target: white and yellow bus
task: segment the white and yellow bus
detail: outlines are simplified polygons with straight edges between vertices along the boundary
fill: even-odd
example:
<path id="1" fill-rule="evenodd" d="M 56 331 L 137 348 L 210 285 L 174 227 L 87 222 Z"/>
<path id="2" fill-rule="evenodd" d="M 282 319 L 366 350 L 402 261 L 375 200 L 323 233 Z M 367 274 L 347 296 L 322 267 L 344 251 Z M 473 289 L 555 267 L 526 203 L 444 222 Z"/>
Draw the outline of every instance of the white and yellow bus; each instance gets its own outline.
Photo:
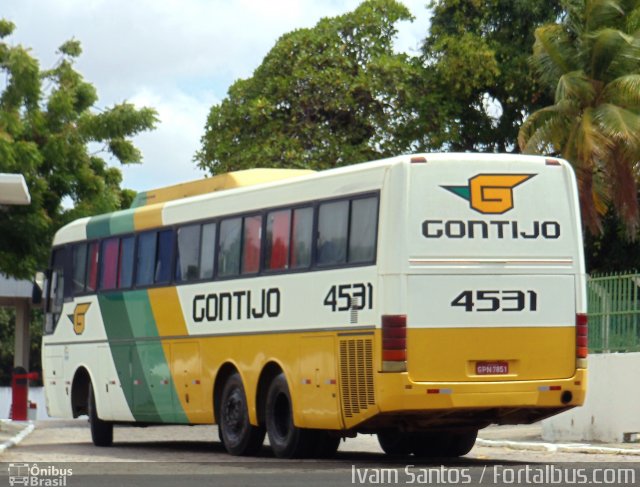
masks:
<path id="1" fill-rule="evenodd" d="M 114 424 L 217 424 L 224 447 L 233 455 L 255 455 L 267 434 L 276 457 L 326 456 L 335 452 L 341 439 L 360 433 L 374 433 L 387 454 L 460 456 L 473 447 L 478 430 L 490 424 L 530 423 L 584 403 L 586 387 L 586 315 L 585 276 L 576 184 L 572 168 L 562 160 L 520 155 L 428 154 L 398 157 L 326 171 L 247 170 L 140 194 L 131 209 L 74 221 L 55 234 L 46 297 L 46 320 L 42 351 L 48 414 L 68 418 L 88 414 L 95 445 L 111 445 Z"/>

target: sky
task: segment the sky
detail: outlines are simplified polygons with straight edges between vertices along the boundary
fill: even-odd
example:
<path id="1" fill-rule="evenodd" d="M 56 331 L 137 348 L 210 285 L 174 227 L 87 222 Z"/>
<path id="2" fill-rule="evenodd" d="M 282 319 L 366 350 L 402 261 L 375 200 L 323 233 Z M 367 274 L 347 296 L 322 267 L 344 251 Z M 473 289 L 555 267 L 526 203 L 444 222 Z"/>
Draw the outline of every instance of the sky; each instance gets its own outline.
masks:
<path id="1" fill-rule="evenodd" d="M 143 153 L 143 164 L 120 166 L 123 173 L 123 187 L 141 191 L 201 178 L 206 174 L 193 163 L 193 157 L 199 146 L 210 107 L 224 99 L 228 89 L 235 80 L 250 77 L 280 36 L 297 28 L 313 27 L 321 18 L 343 14 L 356 8 L 361 0 L 0 0 L 0 17 L 16 23 L 16 31 L 5 41 L 29 47 L 45 69 L 53 66 L 59 58 L 58 47 L 71 38 L 81 41 L 83 52 L 75 68 L 96 87 L 99 97 L 97 107 L 103 109 L 125 101 L 156 108 L 160 120 L 155 130 L 138 135 L 132 140 Z M 416 19 L 412 22 L 398 23 L 399 32 L 395 45 L 396 50 L 415 55 L 428 30 L 427 0 L 403 0 Z"/>

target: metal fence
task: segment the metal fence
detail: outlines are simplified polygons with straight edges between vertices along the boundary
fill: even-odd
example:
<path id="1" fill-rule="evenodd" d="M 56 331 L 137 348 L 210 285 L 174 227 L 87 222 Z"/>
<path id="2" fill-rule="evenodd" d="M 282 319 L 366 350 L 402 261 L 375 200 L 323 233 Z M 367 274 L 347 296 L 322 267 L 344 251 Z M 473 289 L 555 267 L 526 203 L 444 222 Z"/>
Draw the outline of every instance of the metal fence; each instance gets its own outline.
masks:
<path id="1" fill-rule="evenodd" d="M 590 353 L 609 352 L 625 352 L 640 351 L 640 273 L 628 274 L 591 275 L 588 280 L 588 299 L 589 333 L 588 344 Z"/>

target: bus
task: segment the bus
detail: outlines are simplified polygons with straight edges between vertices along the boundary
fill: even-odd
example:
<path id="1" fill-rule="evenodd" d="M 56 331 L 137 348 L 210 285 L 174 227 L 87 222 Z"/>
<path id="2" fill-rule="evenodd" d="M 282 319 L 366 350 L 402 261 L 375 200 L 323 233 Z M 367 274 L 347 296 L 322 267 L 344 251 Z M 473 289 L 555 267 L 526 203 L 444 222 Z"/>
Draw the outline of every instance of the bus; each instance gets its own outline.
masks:
<path id="1" fill-rule="evenodd" d="M 217 424 L 220 440 L 231 455 L 255 455 L 262 447 L 266 434 L 275 456 L 282 458 L 331 456 L 343 438 L 375 433 L 383 451 L 390 455 L 463 456 L 473 447 L 479 430 L 491 424 L 529 424 L 582 404 L 586 393 L 587 326 L 584 259 L 576 182 L 571 166 L 563 160 L 536 156 L 445 153 L 407 155 L 317 172 L 270 169 L 240 171 L 139 194 L 130 209 L 73 221 L 55 233 L 45 294 L 45 324 L 42 353 L 47 410 L 51 416 L 70 418 L 88 415 L 94 445 L 111 445 L 114 425 Z"/>

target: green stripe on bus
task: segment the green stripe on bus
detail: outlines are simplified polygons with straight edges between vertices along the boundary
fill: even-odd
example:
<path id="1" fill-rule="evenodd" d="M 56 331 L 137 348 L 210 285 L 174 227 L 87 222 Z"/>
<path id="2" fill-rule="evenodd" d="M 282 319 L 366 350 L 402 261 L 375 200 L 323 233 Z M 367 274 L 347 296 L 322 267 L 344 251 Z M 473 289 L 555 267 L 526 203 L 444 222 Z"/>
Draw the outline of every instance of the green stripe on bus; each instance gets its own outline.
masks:
<path id="1" fill-rule="evenodd" d="M 128 209 L 119 212 L 113 215 L 110 221 L 110 231 L 112 235 L 119 234 L 131 233 L 135 230 L 134 225 L 134 216 L 135 210 Z"/>
<path id="2" fill-rule="evenodd" d="M 107 215 L 100 215 L 91 218 L 87 224 L 87 238 L 91 239 L 108 237 L 114 235 L 134 232 L 134 216 L 135 210 L 128 209 Z"/>
<path id="3" fill-rule="evenodd" d="M 140 192 L 138 193 L 137 193 L 133 200 L 130 208 L 134 209 L 135 208 L 140 207 L 145 205 L 147 200 L 147 193 L 145 192 Z"/>
<path id="4" fill-rule="evenodd" d="M 106 214 L 107 215 L 100 215 L 92 217 L 87 224 L 86 231 L 88 240 L 105 237 L 110 235 L 110 215 Z"/>
<path id="5" fill-rule="evenodd" d="M 111 352 L 128 405 L 136 421 L 188 423 L 187 418 L 179 403 L 175 405 L 173 399 L 176 393 L 168 361 L 161 343 L 155 341 L 120 344 L 111 343 Z M 146 337 L 157 337 L 158 334 L 147 291 L 143 290 L 99 294 L 100 306 L 109 341 Z"/>

